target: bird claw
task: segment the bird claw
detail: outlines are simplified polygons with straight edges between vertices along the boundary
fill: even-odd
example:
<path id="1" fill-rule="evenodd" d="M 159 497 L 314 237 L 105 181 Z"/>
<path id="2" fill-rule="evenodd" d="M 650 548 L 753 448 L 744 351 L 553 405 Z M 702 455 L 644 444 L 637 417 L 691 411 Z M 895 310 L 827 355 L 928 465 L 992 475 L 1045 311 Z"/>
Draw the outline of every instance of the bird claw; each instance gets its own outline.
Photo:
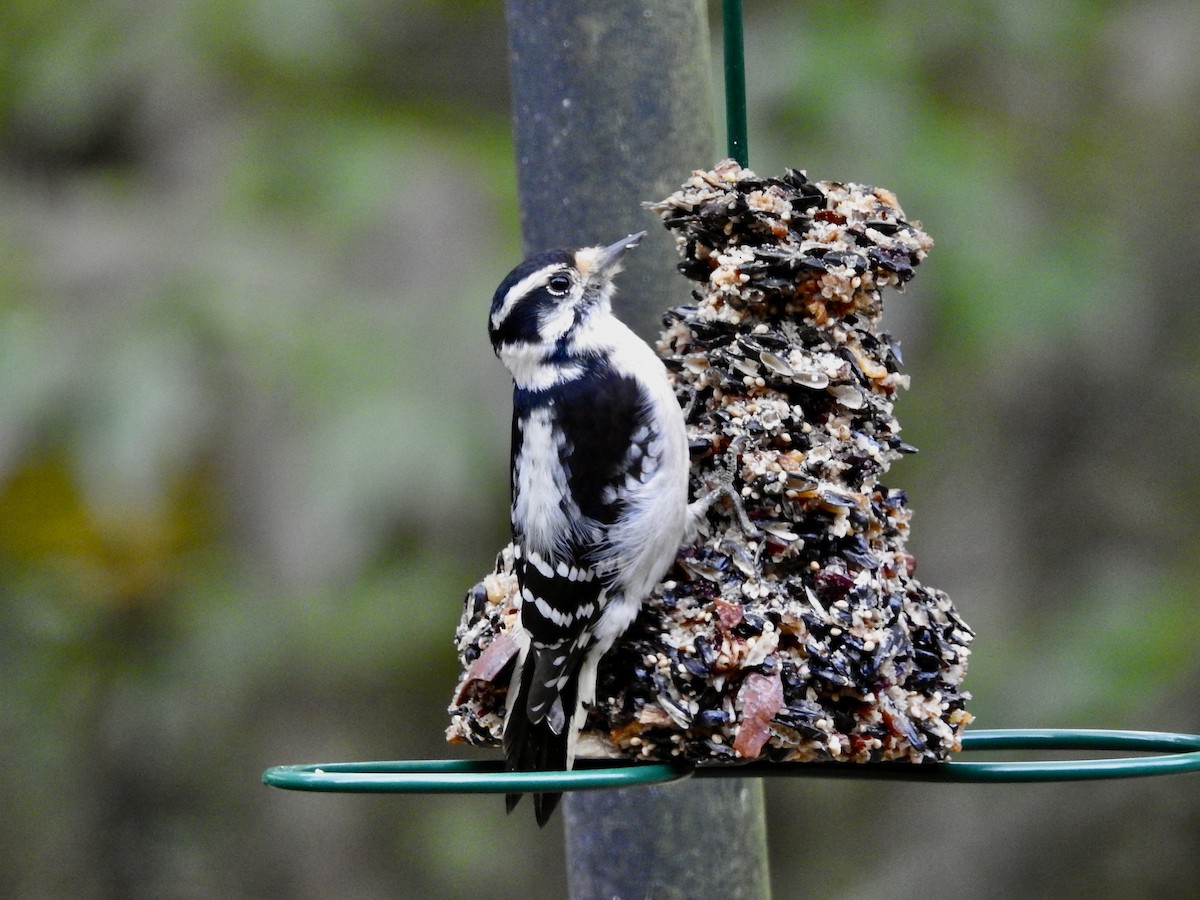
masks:
<path id="1" fill-rule="evenodd" d="M 717 463 L 714 469 L 716 477 L 716 486 L 705 495 L 689 504 L 688 510 L 690 519 L 688 533 L 689 539 L 695 534 L 713 503 L 723 496 L 731 502 L 735 516 L 741 529 L 746 536 L 752 539 L 761 538 L 764 533 L 753 525 L 746 511 L 739 492 L 734 486 L 735 472 L 733 465 Z"/>

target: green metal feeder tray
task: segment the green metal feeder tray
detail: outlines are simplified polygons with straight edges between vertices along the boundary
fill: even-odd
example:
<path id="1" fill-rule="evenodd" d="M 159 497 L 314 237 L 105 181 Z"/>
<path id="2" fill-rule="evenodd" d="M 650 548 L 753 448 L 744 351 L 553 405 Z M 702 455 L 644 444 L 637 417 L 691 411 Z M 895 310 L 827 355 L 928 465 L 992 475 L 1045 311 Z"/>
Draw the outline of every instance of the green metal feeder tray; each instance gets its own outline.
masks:
<path id="1" fill-rule="evenodd" d="M 1134 731 L 1077 729 L 995 729 L 967 732 L 962 741 L 964 753 L 995 751 L 1111 751 L 1152 753 L 1161 755 L 1067 760 L 962 761 L 928 764 L 884 763 L 750 763 L 742 765 L 694 765 L 667 763 L 585 763 L 573 771 L 541 772 L 505 772 L 501 761 L 451 760 L 420 760 L 275 766 L 264 771 L 263 780 L 269 786 L 292 790 L 363 793 L 460 793 L 559 792 L 654 785 L 690 778 L 769 777 L 833 777 L 919 781 L 939 783 L 1022 783 L 1111 779 L 1200 772 L 1200 735 Z"/>

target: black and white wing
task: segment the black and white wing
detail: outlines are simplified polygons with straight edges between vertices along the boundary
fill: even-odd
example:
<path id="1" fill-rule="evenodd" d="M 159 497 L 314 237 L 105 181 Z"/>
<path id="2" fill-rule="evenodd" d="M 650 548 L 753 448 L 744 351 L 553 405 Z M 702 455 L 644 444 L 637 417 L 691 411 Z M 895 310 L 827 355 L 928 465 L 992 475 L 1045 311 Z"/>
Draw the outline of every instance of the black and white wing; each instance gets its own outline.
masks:
<path id="1" fill-rule="evenodd" d="M 604 368 L 544 392 L 517 391 L 514 398 L 513 483 L 514 561 L 522 598 L 521 624 L 530 641 L 519 657 L 505 728 L 505 754 L 509 769 L 519 771 L 565 769 L 571 762 L 574 738 L 581 726 L 579 669 L 595 639 L 595 627 L 611 601 L 616 574 L 608 536 L 625 511 L 627 489 L 645 478 L 652 423 L 648 423 L 646 397 L 636 381 Z M 539 822 L 549 817 L 558 795 L 545 794 L 534 798 Z M 510 795 L 509 808 L 520 798 Z"/>

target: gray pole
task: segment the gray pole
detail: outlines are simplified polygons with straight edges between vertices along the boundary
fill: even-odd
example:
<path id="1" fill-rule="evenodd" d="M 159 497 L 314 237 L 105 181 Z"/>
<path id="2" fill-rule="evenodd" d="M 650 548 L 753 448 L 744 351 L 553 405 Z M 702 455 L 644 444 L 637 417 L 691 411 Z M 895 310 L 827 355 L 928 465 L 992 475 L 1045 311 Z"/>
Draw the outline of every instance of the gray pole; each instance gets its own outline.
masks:
<path id="1" fill-rule="evenodd" d="M 676 256 L 670 236 L 639 203 L 673 193 L 693 169 L 712 165 L 714 140 L 711 64 L 703 0 L 506 0 L 522 227 L 526 250 L 608 243 L 631 231 L 649 230 L 647 240 L 629 257 L 617 302 L 619 314 L 645 337 L 657 335 L 661 311 L 688 298 L 687 282 L 673 271 Z M 686 897 L 764 900 L 769 894 L 762 781 L 751 779 L 708 779 L 656 787 L 567 794 L 563 801 L 570 890 L 572 900 Z"/>
<path id="2" fill-rule="evenodd" d="M 608 243 L 634 231 L 649 230 L 647 238 L 626 261 L 616 300 L 618 314 L 645 338 L 658 335 L 660 312 L 689 298 L 687 282 L 672 271 L 677 258 L 671 236 L 639 203 L 663 198 L 677 189 L 694 168 L 707 168 L 715 161 L 711 61 L 703 0 L 506 0 L 522 230 L 527 251 Z"/>

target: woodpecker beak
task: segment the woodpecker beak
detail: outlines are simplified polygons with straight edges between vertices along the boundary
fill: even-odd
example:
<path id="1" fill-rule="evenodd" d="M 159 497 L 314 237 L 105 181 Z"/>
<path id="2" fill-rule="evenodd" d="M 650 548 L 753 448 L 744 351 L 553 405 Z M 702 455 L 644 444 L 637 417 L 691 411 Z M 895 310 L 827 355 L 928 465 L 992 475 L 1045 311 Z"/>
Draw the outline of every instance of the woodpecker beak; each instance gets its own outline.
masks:
<path id="1" fill-rule="evenodd" d="M 611 276 L 620 271 L 620 263 L 626 252 L 637 246 L 647 232 L 643 231 L 625 237 L 618 241 L 606 247 L 596 248 L 591 251 L 592 255 L 588 269 L 588 276 Z"/>

